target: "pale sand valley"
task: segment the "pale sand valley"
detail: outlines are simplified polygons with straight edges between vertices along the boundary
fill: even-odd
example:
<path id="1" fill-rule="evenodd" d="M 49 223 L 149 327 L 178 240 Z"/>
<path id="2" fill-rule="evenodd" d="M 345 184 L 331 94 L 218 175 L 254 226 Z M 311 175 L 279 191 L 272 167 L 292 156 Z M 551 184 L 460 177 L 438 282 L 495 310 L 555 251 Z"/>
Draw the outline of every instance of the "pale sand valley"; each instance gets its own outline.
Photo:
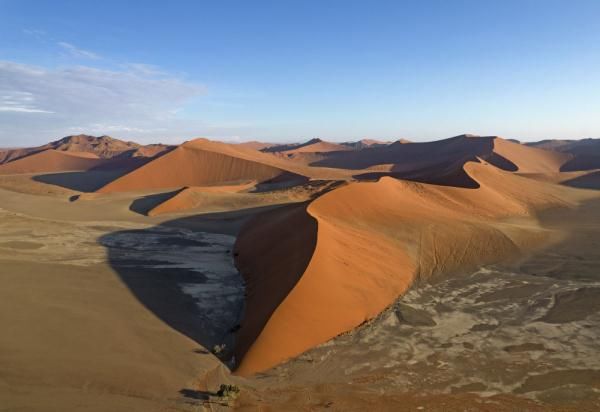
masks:
<path id="1" fill-rule="evenodd" d="M 36 147 L 0 151 L 0 411 L 402 411 L 600 411 L 600 140 L 554 140 L 526 143 L 490 136 L 463 135 L 425 143 L 365 141 L 336 143 L 314 139 L 303 143 L 279 145 L 254 142 L 231 144 L 196 138 L 177 146 L 136 144 L 104 136 L 77 135 Z"/>

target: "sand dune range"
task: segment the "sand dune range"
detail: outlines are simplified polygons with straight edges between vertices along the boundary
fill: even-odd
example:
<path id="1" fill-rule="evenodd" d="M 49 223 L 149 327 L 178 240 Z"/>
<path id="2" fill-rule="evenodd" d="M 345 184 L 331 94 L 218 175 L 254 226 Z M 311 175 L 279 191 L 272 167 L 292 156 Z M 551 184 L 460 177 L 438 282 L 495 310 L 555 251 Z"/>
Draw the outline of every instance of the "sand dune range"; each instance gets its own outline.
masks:
<path id="1" fill-rule="evenodd" d="M 280 183 L 305 181 L 313 177 L 343 179 L 350 176 L 349 171 L 305 166 L 269 153 L 265 153 L 239 145 L 216 142 L 201 138 L 184 143 L 173 150 L 149 162 L 145 165 L 108 184 L 98 191 L 102 193 L 171 188 L 179 188 L 185 186 L 199 186 L 233 184 L 253 180 L 259 183 L 274 180 Z"/>
<path id="2" fill-rule="evenodd" d="M 388 146 L 368 148 L 363 150 L 350 152 L 337 152 L 331 156 L 313 163 L 312 166 L 330 167 L 356 170 L 358 178 L 372 178 L 388 175 L 420 181 L 452 185 L 465 185 L 465 177 L 462 170 L 463 163 L 480 158 L 504 170 L 522 173 L 542 173 L 559 172 L 561 166 L 571 159 L 572 155 L 525 146 L 496 136 L 461 135 L 447 139 L 423 143 L 413 143 L 397 142 Z M 361 173 L 359 171 L 369 169 L 374 172 Z M 455 181 L 460 176 L 461 181 Z"/>
<path id="3" fill-rule="evenodd" d="M 246 314 L 239 333 L 236 351 L 239 364 L 237 372 L 243 375 L 263 371 L 357 326 L 381 312 L 418 279 L 426 279 L 441 273 L 447 274 L 515 256 L 548 238 L 549 234 L 536 226 L 534 216 L 538 211 L 552 207 L 571 207 L 590 194 L 552 184 L 535 181 L 500 169 L 486 162 L 466 162 L 464 172 L 479 184 L 477 189 L 450 187 L 403 181 L 387 177 L 373 183 L 362 182 L 352 183 L 323 195 L 302 208 L 293 209 L 288 222 L 282 211 L 259 217 L 242 231 L 236 244 L 237 264 L 247 283 Z M 505 219 L 529 218 L 529 225 L 510 225 Z M 316 238 L 315 246 L 294 242 L 297 237 Z M 277 220 L 277 227 L 266 223 Z M 292 256 L 285 251 L 293 250 Z"/>

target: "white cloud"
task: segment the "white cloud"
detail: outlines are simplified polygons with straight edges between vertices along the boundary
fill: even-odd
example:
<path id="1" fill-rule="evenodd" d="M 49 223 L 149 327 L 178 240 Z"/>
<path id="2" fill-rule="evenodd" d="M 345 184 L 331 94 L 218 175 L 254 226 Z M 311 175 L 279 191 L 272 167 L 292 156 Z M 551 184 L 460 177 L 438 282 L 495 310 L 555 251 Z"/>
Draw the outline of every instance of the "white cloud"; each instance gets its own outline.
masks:
<path id="1" fill-rule="evenodd" d="M 0 112 L 32 113 L 53 113 L 52 111 L 41 109 L 35 107 L 35 99 L 32 93 L 20 91 L 0 91 Z"/>
<path id="2" fill-rule="evenodd" d="M 182 124 L 177 112 L 185 107 L 191 99 L 205 93 L 205 87 L 167 74 L 156 68 L 149 70 L 145 66 L 127 67 L 121 70 L 107 70 L 84 66 L 75 66 L 56 69 L 50 69 L 7 61 L 0 61 L 0 146 L 29 144 L 26 139 L 39 143 L 41 139 L 62 137 L 77 128 L 80 132 L 119 133 L 136 135 L 145 133 L 162 136 L 164 130 L 195 130 L 199 122 Z"/>
<path id="3" fill-rule="evenodd" d="M 58 42 L 57 44 L 68 52 L 72 56 L 78 58 L 84 58 L 88 59 L 97 60 L 101 58 L 98 54 L 79 48 L 69 43 L 65 42 Z"/>
<path id="4" fill-rule="evenodd" d="M 39 109 L 35 109 L 24 107 L 4 106 L 0 106 L 0 112 L 7 112 L 28 113 L 52 113 L 54 112 Z"/>

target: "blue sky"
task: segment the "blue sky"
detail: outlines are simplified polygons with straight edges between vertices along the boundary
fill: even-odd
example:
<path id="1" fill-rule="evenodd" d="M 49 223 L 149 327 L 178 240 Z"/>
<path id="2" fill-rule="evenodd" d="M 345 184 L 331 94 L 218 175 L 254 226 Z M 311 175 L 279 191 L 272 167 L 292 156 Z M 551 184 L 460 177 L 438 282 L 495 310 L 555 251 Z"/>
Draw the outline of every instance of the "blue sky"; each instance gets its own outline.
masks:
<path id="1" fill-rule="evenodd" d="M 463 133 L 492 134 L 521 139 L 600 137 L 600 1 L 335 1 L 331 0 L 311 1 L 58 1 L 0 0 L 0 147 L 36 144 L 74 133 L 106 134 L 146 142 L 177 142 L 201 135 L 224 140 L 298 141 L 315 137 L 337 141 L 363 138 L 431 140 Z"/>

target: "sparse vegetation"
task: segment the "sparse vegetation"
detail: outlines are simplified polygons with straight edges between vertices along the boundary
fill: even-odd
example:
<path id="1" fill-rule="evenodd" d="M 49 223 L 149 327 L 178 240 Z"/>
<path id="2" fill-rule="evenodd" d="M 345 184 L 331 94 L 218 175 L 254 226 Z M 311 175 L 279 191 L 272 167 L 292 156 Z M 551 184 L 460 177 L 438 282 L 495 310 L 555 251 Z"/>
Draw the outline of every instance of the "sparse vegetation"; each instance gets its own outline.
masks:
<path id="1" fill-rule="evenodd" d="M 236 399 L 239 395 L 240 390 L 238 386 L 237 385 L 221 384 L 219 389 L 217 392 L 217 396 L 224 399 L 231 400 Z"/>
<path id="2" fill-rule="evenodd" d="M 213 346 L 212 352 L 218 357 L 223 354 L 226 348 L 226 345 L 224 344 L 217 344 Z"/>

